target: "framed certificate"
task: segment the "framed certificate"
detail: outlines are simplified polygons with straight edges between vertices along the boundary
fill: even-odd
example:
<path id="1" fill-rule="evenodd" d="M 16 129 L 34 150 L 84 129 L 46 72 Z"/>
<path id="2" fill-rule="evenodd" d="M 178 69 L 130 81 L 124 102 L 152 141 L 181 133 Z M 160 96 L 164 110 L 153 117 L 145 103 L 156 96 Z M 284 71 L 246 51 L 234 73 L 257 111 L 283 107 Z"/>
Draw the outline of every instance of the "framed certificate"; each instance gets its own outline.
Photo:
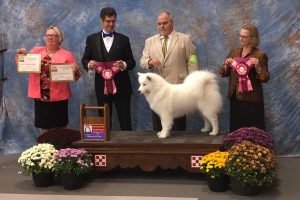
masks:
<path id="1" fill-rule="evenodd" d="M 60 82 L 75 81 L 75 77 L 74 72 L 70 64 L 51 64 L 50 67 L 50 80 L 53 82 Z"/>
<path id="2" fill-rule="evenodd" d="M 17 71 L 20 73 L 41 73 L 41 55 L 39 54 L 28 54 L 26 55 L 22 54 L 18 54 L 17 57 Z"/>

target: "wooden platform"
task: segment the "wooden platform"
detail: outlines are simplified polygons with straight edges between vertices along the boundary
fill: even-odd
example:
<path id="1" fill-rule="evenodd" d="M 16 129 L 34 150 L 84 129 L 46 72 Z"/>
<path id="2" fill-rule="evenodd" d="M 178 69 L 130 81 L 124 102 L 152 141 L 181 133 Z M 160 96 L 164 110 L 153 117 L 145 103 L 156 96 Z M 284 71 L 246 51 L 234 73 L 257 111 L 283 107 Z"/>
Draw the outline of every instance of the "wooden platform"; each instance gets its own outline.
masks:
<path id="1" fill-rule="evenodd" d="M 190 172 L 199 173 L 199 169 L 202 156 L 206 154 L 220 149 L 223 141 L 224 135 L 210 136 L 208 134 L 196 132 L 172 132 L 171 137 L 164 139 L 160 139 L 156 136 L 156 132 L 140 132 L 134 131 L 130 132 L 120 131 L 112 131 L 110 134 L 110 141 L 88 141 L 80 140 L 73 143 L 74 147 L 83 148 L 93 155 L 94 163 L 97 169 L 105 171 L 110 170 L 116 167 L 129 168 L 139 167 L 145 171 L 152 171 L 159 167 L 166 169 L 175 169 L 180 167 Z"/>

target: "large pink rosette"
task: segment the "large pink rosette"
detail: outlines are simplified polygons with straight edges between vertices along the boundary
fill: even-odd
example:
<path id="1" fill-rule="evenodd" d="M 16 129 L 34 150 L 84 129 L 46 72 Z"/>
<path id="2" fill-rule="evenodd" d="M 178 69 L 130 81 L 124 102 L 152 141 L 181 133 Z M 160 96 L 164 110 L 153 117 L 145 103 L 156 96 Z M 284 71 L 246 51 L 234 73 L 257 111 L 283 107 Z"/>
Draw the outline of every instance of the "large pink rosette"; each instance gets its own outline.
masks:
<path id="1" fill-rule="evenodd" d="M 234 58 L 232 62 L 230 67 L 232 68 L 239 77 L 239 81 L 238 92 L 248 92 L 253 91 L 252 85 L 248 75 L 250 71 L 250 69 L 254 66 L 251 61 L 250 58 L 245 58 L 237 57 L 239 58 Z"/>
<path id="2" fill-rule="evenodd" d="M 116 62 L 114 61 L 112 62 L 97 62 L 97 66 L 96 71 L 98 73 L 103 77 L 105 81 L 104 92 L 105 95 L 118 93 L 117 92 L 117 88 L 114 81 L 114 75 L 120 71 L 120 68 L 118 67 L 113 66 L 113 64 Z"/>

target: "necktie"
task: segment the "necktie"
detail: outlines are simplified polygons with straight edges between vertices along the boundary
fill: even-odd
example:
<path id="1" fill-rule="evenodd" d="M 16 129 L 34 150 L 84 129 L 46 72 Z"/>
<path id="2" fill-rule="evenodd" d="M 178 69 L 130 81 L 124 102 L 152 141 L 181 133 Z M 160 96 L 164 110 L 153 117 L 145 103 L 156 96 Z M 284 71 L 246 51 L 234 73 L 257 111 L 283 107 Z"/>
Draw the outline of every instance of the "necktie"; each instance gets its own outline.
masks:
<path id="1" fill-rule="evenodd" d="M 167 44 L 168 36 L 165 36 L 164 39 L 162 47 L 162 50 L 164 58 L 165 58 L 165 57 L 167 53 Z"/>
<path id="2" fill-rule="evenodd" d="M 103 38 L 108 37 L 112 37 L 113 35 L 113 33 L 112 32 L 108 33 L 104 33 L 103 31 Z"/>

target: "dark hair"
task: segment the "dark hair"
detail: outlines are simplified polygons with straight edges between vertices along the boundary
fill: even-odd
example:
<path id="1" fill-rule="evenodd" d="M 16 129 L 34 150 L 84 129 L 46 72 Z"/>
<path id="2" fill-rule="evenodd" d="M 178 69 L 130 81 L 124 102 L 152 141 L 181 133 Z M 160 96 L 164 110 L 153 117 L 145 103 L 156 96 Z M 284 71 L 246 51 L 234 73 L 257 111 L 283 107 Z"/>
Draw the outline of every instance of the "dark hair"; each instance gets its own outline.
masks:
<path id="1" fill-rule="evenodd" d="M 107 15 L 107 17 L 116 16 L 117 18 L 117 14 L 114 8 L 108 7 L 101 9 L 100 13 L 100 17 L 103 21 Z"/>

